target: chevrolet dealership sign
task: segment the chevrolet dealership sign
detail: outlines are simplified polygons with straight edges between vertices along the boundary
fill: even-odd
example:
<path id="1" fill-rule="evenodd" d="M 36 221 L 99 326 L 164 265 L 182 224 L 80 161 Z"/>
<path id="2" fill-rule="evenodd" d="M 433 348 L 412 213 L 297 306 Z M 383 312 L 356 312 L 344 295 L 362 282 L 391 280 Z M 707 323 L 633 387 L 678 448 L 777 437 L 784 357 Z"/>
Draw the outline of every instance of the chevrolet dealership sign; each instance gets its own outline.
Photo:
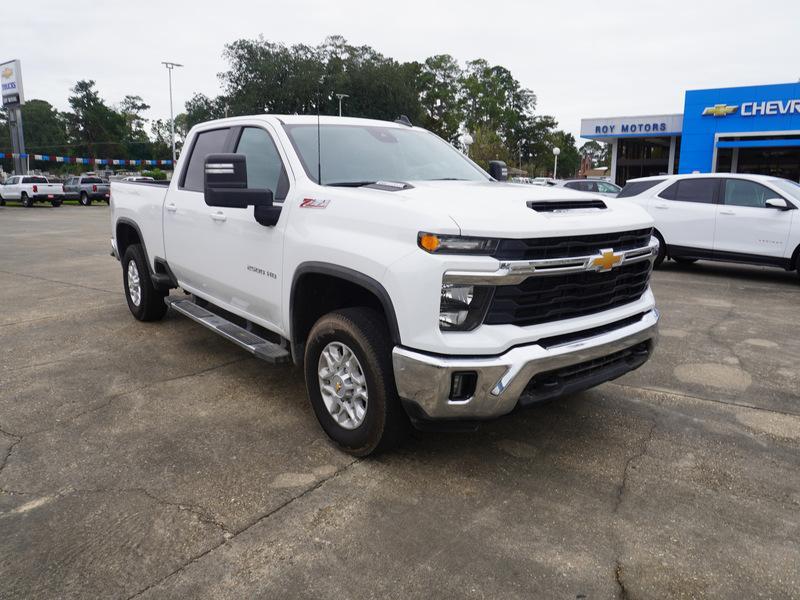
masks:
<path id="1" fill-rule="evenodd" d="M 16 60 L 0 64 L 0 88 L 2 92 L 2 107 L 17 106 L 24 104 L 24 96 L 22 82 L 20 60 Z"/>
<path id="2" fill-rule="evenodd" d="M 703 116 L 723 117 L 728 115 L 735 114 L 739 109 L 739 114 L 743 117 L 764 116 L 785 115 L 800 114 L 800 99 L 790 99 L 786 100 L 752 101 L 742 103 L 741 108 L 737 105 L 716 104 L 716 105 L 705 107 L 702 113 Z"/>

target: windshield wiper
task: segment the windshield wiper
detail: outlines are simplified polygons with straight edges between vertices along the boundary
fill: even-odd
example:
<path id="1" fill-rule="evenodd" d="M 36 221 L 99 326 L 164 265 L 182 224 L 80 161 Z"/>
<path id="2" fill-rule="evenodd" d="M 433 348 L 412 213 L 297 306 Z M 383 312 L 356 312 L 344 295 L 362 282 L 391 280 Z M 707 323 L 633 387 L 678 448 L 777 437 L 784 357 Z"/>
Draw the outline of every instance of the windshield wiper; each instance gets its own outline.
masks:
<path id="1" fill-rule="evenodd" d="M 374 184 L 377 181 L 344 181 L 346 182 L 341 182 L 325 183 L 324 185 L 328 186 L 343 187 L 362 187 Z"/>

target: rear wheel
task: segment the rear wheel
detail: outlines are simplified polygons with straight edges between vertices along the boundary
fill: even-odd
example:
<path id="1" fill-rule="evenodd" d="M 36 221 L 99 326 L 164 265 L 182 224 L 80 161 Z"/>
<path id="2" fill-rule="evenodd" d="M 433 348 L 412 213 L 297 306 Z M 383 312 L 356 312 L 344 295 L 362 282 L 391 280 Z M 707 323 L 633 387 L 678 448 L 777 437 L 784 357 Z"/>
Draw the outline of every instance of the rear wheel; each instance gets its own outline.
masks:
<path id="1" fill-rule="evenodd" d="M 149 269 L 142 246 L 138 244 L 132 244 L 126 250 L 122 262 L 124 290 L 129 308 L 134 317 L 141 321 L 151 321 L 160 320 L 168 310 L 164 300 L 168 292 L 156 288 L 152 282 Z"/>
<path id="2" fill-rule="evenodd" d="M 33 206 L 33 201 L 24 191 L 21 195 L 21 202 L 23 206 L 24 207 L 29 208 Z"/>
<path id="3" fill-rule="evenodd" d="M 85 192 L 81 192 L 79 200 L 79 203 L 83 206 L 90 206 L 92 202 L 87 193 Z"/>
<path id="4" fill-rule="evenodd" d="M 345 451 L 356 456 L 364 456 L 392 448 L 402 440 L 408 430 L 408 419 L 400 403 L 395 387 L 388 330 L 384 318 L 375 310 L 367 308 L 347 308 L 330 313 L 320 318 L 310 332 L 306 348 L 304 369 L 309 399 L 320 424 L 329 437 Z"/>
<path id="5" fill-rule="evenodd" d="M 1 197 L 3 196 L 0 196 L 0 206 L 5 206 L 6 202 L 4 201 L 6 200 Z"/>
<path id="6" fill-rule="evenodd" d="M 53 207 L 60 207 L 62 203 L 62 201 L 60 200 L 55 200 L 50 202 Z"/>

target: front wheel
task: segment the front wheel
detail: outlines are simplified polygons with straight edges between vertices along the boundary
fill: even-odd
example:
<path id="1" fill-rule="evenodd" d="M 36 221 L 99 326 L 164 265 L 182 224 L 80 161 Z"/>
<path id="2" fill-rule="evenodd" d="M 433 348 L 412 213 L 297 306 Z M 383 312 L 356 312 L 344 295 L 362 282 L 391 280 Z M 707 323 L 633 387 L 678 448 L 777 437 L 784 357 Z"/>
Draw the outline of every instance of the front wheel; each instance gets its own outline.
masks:
<path id="1" fill-rule="evenodd" d="M 388 328 L 384 318 L 375 310 L 367 308 L 348 308 L 329 313 L 319 319 L 310 332 L 304 358 L 305 377 L 308 395 L 317 419 L 327 435 L 345 451 L 356 456 L 365 456 L 390 449 L 401 441 L 408 430 L 408 420 L 397 395 L 392 367 Z"/>
<path id="2" fill-rule="evenodd" d="M 90 206 L 92 202 L 87 193 L 83 191 L 80 195 L 79 201 L 80 205 L 85 206 Z"/>
<path id="3" fill-rule="evenodd" d="M 29 208 L 33 206 L 33 201 L 27 194 L 23 192 L 21 195 L 21 202 L 23 207 Z"/>
<path id="4" fill-rule="evenodd" d="M 149 269 L 142 246 L 138 244 L 132 244 L 126 249 L 122 262 L 124 291 L 129 308 L 134 317 L 141 321 L 153 321 L 160 320 L 168 310 L 164 300 L 168 292 L 156 288 L 152 282 Z"/>

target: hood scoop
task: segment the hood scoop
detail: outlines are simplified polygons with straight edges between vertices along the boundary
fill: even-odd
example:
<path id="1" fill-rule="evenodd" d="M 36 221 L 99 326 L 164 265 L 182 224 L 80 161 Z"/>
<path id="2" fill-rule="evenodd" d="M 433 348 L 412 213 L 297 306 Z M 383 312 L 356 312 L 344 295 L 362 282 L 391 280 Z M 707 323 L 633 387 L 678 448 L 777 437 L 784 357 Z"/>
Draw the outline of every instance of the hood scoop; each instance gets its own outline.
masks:
<path id="1" fill-rule="evenodd" d="M 526 203 L 528 207 L 537 212 L 548 212 L 557 213 L 574 210 L 593 209 L 598 209 L 603 210 L 608 209 L 604 201 L 597 199 L 589 199 L 585 200 L 566 200 L 544 201 L 530 201 Z"/>

